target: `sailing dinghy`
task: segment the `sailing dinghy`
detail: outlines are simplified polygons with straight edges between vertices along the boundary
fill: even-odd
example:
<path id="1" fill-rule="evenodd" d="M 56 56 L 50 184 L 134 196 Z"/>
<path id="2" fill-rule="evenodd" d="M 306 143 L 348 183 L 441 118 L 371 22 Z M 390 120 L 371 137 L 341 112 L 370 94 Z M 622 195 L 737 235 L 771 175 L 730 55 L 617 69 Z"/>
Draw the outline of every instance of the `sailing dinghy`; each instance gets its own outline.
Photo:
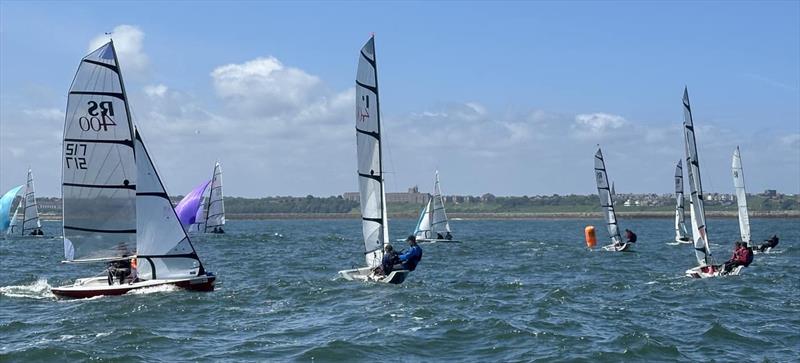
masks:
<path id="1" fill-rule="evenodd" d="M 417 226 L 414 232 L 417 242 L 460 242 L 453 239 L 452 234 L 447 216 L 441 191 L 438 170 L 435 174 L 434 194 L 420 213 Z"/>
<path id="2" fill-rule="evenodd" d="M 709 246 L 704 209 L 704 200 L 697 149 L 695 133 L 688 94 L 688 89 L 685 88 L 683 98 L 684 122 L 684 141 L 686 153 L 687 175 L 689 180 L 690 194 L 690 215 L 694 248 L 698 266 L 685 271 L 686 276 L 697 278 L 705 278 L 721 276 L 722 266 L 713 264 L 713 258 Z M 743 267 L 739 266 L 726 275 L 738 275 Z"/>
<path id="3" fill-rule="evenodd" d="M 614 207 L 613 198 L 609 184 L 603 156 L 599 147 L 594 160 L 595 163 L 594 168 L 599 197 L 601 206 L 606 223 L 608 233 L 612 243 L 603 247 L 603 250 L 619 252 L 631 250 L 631 243 L 623 243 L 622 238 L 620 234 Z"/>
<path id="4" fill-rule="evenodd" d="M 172 285 L 191 290 L 212 291 L 216 278 L 214 274 L 206 271 L 176 214 L 139 132 L 133 122 L 114 44 L 110 41 L 82 59 L 69 91 L 63 141 L 64 155 L 62 170 L 63 230 L 66 263 L 93 263 L 112 262 L 119 265 L 138 263 L 131 273 L 115 283 L 105 272 L 98 276 L 78 279 L 73 284 L 51 289 L 57 297 L 84 298 L 103 295 L 120 295 L 132 290 L 155 286 Z"/>
<path id="5" fill-rule="evenodd" d="M 676 203 L 675 216 L 675 244 L 691 244 L 693 243 L 691 239 L 688 235 L 688 231 L 685 222 L 685 204 L 684 197 L 683 174 L 682 161 L 679 159 L 676 169 L 674 178 L 675 186 Z"/>
<path id="6" fill-rule="evenodd" d="M 38 207 L 35 196 L 32 171 L 28 168 L 26 188 L 21 200 L 16 209 L 7 233 L 11 235 L 40 237 L 44 235 L 41 227 L 41 223 L 39 218 Z"/>
<path id="7" fill-rule="evenodd" d="M 356 126 L 359 188 L 363 238 L 366 267 L 340 271 L 339 275 L 348 280 L 366 281 L 397 284 L 402 283 L 409 274 L 409 270 L 395 270 L 385 276 L 373 274 L 373 270 L 380 265 L 383 257 L 384 246 L 389 243 L 388 223 L 382 162 L 381 129 L 376 59 L 374 37 L 371 37 L 360 51 L 356 82 Z"/>
<path id="8" fill-rule="evenodd" d="M 202 223 L 202 231 L 205 233 L 211 233 L 220 234 L 225 233 L 223 227 L 226 223 L 224 207 L 224 202 L 222 184 L 222 173 L 220 163 L 217 162 L 213 171 L 211 185 L 207 204 L 204 209 L 206 213 L 205 217 Z"/>
<path id="9" fill-rule="evenodd" d="M 9 214 L 12 205 L 17 196 L 24 185 L 20 185 L 7 191 L 0 199 L 0 232 L 6 232 L 10 229 L 12 221 L 17 219 L 18 210 L 15 210 L 14 218 L 9 218 Z"/>

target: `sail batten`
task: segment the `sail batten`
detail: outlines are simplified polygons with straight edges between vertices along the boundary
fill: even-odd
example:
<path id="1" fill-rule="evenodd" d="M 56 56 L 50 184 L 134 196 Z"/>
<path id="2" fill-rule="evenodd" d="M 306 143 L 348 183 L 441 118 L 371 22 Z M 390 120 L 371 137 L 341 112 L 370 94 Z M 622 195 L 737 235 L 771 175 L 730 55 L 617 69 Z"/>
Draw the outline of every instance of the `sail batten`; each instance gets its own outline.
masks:
<path id="1" fill-rule="evenodd" d="M 608 233 L 612 243 L 617 244 L 621 243 L 622 239 L 619 230 L 613 202 L 613 196 L 611 192 L 603 156 L 600 148 L 599 147 L 595 157 L 595 163 L 594 167 L 595 171 L 595 177 L 601 206 L 606 223 Z"/>
<path id="2" fill-rule="evenodd" d="M 752 246 L 749 217 L 747 206 L 745 182 L 739 147 L 737 145 L 732 158 L 732 172 L 738 209 L 738 216 L 741 240 L 751 246 Z"/>

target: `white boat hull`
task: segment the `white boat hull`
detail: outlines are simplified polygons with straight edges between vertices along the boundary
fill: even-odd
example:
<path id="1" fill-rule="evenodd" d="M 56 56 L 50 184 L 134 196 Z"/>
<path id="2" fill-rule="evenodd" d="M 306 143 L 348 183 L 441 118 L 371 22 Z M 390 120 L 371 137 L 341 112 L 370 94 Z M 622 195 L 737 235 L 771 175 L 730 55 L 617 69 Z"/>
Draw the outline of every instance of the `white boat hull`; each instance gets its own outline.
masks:
<path id="1" fill-rule="evenodd" d="M 397 284 L 402 283 L 410 272 L 407 270 L 400 270 L 392 271 L 388 276 L 377 276 L 372 272 L 373 268 L 369 267 L 364 267 L 356 269 L 344 270 L 337 272 L 340 276 L 349 281 L 358 281 L 384 283 Z"/>
<path id="2" fill-rule="evenodd" d="M 726 274 L 722 274 L 722 265 L 708 265 L 706 266 L 698 266 L 694 268 L 685 271 L 686 277 L 699 278 L 723 277 L 726 276 L 737 276 L 745 266 L 738 266 L 730 272 Z"/>
<path id="3" fill-rule="evenodd" d="M 165 279 L 143 280 L 132 283 L 112 284 L 108 285 L 108 277 L 104 276 L 77 279 L 74 284 L 51 289 L 53 294 L 59 297 L 68 298 L 86 298 L 107 295 L 122 295 L 130 291 L 138 289 L 167 285 L 172 285 L 189 290 L 202 291 L 213 291 L 216 277 L 215 275 L 209 273 L 203 276 L 175 279 Z"/>
<path id="4" fill-rule="evenodd" d="M 422 238 L 415 240 L 419 243 L 461 243 L 461 241 L 453 239 L 447 240 L 449 239 L 429 239 Z"/>
<path id="5" fill-rule="evenodd" d="M 614 244 L 610 244 L 602 247 L 604 251 L 619 252 L 632 252 L 632 247 L 630 243 L 625 243 L 621 245 L 623 246 L 618 246 Z"/>

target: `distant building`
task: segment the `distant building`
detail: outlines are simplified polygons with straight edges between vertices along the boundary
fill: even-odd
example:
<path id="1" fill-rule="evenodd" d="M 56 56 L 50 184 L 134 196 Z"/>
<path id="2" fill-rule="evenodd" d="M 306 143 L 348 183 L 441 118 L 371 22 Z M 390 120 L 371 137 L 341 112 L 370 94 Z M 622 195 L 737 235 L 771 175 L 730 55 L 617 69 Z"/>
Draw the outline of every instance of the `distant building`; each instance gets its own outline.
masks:
<path id="1" fill-rule="evenodd" d="M 430 195 L 426 193 L 420 193 L 417 186 L 410 187 L 407 192 L 396 192 L 386 193 L 386 199 L 388 203 L 404 203 L 423 204 L 428 202 Z M 360 196 L 358 192 L 347 192 L 342 195 L 342 199 L 353 201 L 360 201 Z"/>
<path id="2" fill-rule="evenodd" d="M 768 189 L 764 191 L 763 195 L 767 197 L 776 197 L 777 195 L 777 191 L 775 190 Z"/>

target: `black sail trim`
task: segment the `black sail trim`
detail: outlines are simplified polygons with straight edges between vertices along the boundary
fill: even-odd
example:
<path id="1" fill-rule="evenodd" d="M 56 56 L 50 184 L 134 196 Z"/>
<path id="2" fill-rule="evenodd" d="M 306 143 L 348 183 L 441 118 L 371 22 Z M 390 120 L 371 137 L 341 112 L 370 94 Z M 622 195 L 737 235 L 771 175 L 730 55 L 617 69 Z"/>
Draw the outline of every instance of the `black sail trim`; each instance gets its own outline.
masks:
<path id="1" fill-rule="evenodd" d="M 369 221 L 377 223 L 382 225 L 383 223 L 383 222 L 382 218 L 374 218 L 362 217 L 362 220 L 367 221 Z"/>
<path id="2" fill-rule="evenodd" d="M 359 129 L 356 126 L 356 130 L 358 134 L 359 133 L 367 135 L 372 137 L 380 141 L 380 135 L 376 132 L 372 132 L 366 131 Z"/>
<path id="3" fill-rule="evenodd" d="M 119 68 L 115 65 L 113 65 L 105 63 L 87 59 L 85 59 L 82 61 L 88 63 L 93 64 L 99 66 L 105 67 L 115 72 L 115 73 L 119 73 Z"/>
<path id="4" fill-rule="evenodd" d="M 137 186 L 133 184 L 123 185 L 104 185 L 90 184 L 68 183 L 62 183 L 63 186 L 78 187 L 86 188 L 109 189 L 124 189 L 135 190 Z"/>
<path id="5" fill-rule="evenodd" d="M 137 191 L 136 196 L 149 196 L 160 197 L 165 199 L 170 200 L 168 195 L 166 194 L 168 193 L 160 192 L 138 192 Z"/>
<path id="6" fill-rule="evenodd" d="M 168 258 L 190 258 L 194 259 L 199 260 L 199 258 L 196 253 L 190 253 L 186 254 L 182 254 L 162 255 L 138 255 L 135 257 L 140 258 L 159 258 L 163 259 Z"/>
<path id="7" fill-rule="evenodd" d="M 375 68 L 376 66 L 376 61 L 372 59 L 371 59 L 365 54 L 363 50 L 361 50 L 360 53 L 363 58 Z"/>
<path id="8" fill-rule="evenodd" d="M 67 229 L 87 232 L 108 233 L 112 233 L 129 234 L 136 233 L 136 229 L 117 230 L 107 229 L 96 229 L 77 227 L 64 225 L 63 229 Z"/>
<path id="9" fill-rule="evenodd" d="M 133 148 L 133 142 L 130 140 L 107 140 L 87 139 L 65 138 L 64 141 L 67 142 L 91 143 L 119 144 L 124 145 Z"/>
<path id="10" fill-rule="evenodd" d="M 70 91 L 69 94 L 72 95 L 91 95 L 108 96 L 118 98 L 124 101 L 125 101 L 125 98 L 123 93 L 115 92 L 108 92 L 88 91 Z"/>
<path id="11" fill-rule="evenodd" d="M 370 86 L 363 83 L 357 80 L 356 79 L 356 84 L 371 91 L 375 94 L 377 95 L 378 94 L 378 90 L 377 87 Z"/>
<path id="12" fill-rule="evenodd" d="M 372 175 L 360 173 L 357 174 L 361 177 L 364 177 L 370 179 L 372 179 L 379 182 L 380 183 L 381 181 L 381 177 L 378 175 Z"/>

